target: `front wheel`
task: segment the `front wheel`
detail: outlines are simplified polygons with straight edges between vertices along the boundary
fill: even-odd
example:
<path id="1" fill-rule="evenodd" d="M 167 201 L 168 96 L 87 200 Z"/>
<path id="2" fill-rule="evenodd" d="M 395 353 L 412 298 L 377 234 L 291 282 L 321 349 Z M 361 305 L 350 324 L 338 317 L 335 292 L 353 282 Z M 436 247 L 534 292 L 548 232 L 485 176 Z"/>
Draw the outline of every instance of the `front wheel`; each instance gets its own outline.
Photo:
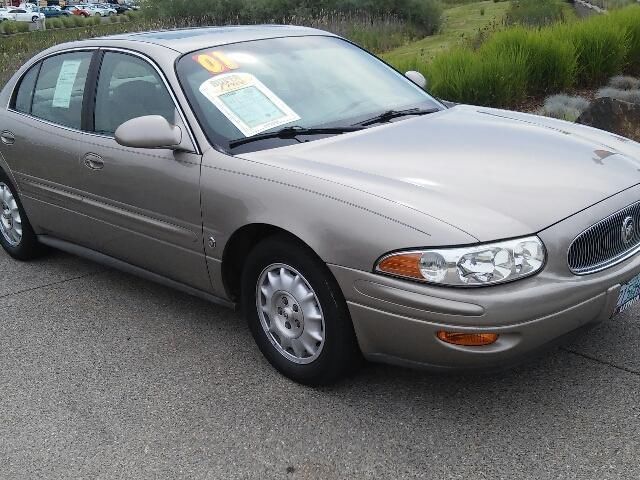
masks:
<path id="1" fill-rule="evenodd" d="M 32 23 L 36 23 L 37 22 L 39 17 L 37 16 L 33 16 L 32 19 Z"/>
<path id="2" fill-rule="evenodd" d="M 242 278 L 242 301 L 244 313 L 253 336 L 262 353 L 272 365 L 283 374 L 295 381 L 310 385 L 319 385 L 332 383 L 354 370 L 360 363 L 361 358 L 347 306 L 339 287 L 327 267 L 312 251 L 283 235 L 276 235 L 263 241 L 249 254 Z"/>

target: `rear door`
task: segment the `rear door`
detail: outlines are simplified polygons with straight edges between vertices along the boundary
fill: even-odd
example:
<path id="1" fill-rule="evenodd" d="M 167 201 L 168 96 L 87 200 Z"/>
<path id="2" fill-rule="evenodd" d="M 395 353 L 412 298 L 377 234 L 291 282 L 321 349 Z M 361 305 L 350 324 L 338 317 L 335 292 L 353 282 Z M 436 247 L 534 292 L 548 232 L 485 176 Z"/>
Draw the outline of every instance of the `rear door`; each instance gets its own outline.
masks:
<path id="1" fill-rule="evenodd" d="M 8 114 L 9 121 L 3 134 L 3 155 L 9 164 L 18 184 L 22 200 L 28 215 L 40 234 L 54 234 L 68 241 L 82 243 L 85 231 L 89 224 L 88 219 L 76 213 L 82 201 L 81 183 L 83 175 L 79 159 L 85 149 L 82 145 L 86 140 L 82 130 L 84 92 L 94 50 L 61 53 L 50 57 L 35 65 L 23 76 L 13 97 Z"/>

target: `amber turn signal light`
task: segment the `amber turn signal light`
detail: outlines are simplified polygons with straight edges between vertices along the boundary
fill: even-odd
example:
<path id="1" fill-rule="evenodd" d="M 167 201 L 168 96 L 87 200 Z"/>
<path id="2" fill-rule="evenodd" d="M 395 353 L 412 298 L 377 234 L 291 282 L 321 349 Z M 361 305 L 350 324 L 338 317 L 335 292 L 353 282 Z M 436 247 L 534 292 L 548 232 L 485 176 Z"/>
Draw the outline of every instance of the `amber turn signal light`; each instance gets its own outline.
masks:
<path id="1" fill-rule="evenodd" d="M 381 272 L 397 276 L 413 278 L 424 280 L 420 267 L 421 253 L 410 253 L 408 254 L 390 256 L 384 259 L 378 264 L 377 269 Z"/>
<path id="2" fill-rule="evenodd" d="M 469 346 L 473 347 L 490 345 L 494 343 L 498 340 L 499 336 L 498 334 L 490 333 L 473 333 L 451 332 L 439 331 L 437 334 L 438 339 L 446 343 L 462 346 Z"/>

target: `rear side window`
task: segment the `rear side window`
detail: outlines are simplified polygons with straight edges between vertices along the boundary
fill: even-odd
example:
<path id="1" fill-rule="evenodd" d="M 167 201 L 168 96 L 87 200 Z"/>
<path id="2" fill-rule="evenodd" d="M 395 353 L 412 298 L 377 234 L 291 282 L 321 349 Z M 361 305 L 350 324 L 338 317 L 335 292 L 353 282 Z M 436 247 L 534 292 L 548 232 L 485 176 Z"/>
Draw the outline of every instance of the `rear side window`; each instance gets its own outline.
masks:
<path id="1" fill-rule="evenodd" d="M 36 85 L 31 112 L 33 116 L 61 125 L 77 129 L 81 129 L 83 94 L 86 80 L 92 56 L 92 52 L 73 52 L 52 57 L 43 61 Z"/>
<path id="2" fill-rule="evenodd" d="M 134 118 L 150 115 L 160 115 L 171 123 L 175 123 L 175 105 L 169 93 L 157 72 L 148 62 L 131 55 L 113 52 L 106 52 L 102 62 L 98 84 L 95 108 L 95 132 L 112 135 L 120 125 Z"/>
<path id="3" fill-rule="evenodd" d="M 37 64 L 30 69 L 23 77 L 17 90 L 12 108 L 19 112 L 30 114 L 35 84 L 37 79 L 40 64 Z"/>

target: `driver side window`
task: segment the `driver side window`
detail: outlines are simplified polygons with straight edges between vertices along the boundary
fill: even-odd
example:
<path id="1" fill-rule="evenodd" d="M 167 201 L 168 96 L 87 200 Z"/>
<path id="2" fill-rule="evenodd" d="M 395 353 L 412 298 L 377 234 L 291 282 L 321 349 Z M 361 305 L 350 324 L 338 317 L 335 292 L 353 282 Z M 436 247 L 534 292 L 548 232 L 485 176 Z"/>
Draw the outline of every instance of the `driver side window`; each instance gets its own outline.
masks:
<path id="1" fill-rule="evenodd" d="M 106 52 L 103 58 L 98 83 L 95 110 L 95 132 L 104 134 L 112 135 L 118 127 L 127 121 L 138 117 L 150 115 L 159 115 L 165 118 L 169 123 L 175 123 L 175 105 L 162 80 L 155 69 L 147 62 L 135 56 L 123 53 L 111 52 Z"/>

